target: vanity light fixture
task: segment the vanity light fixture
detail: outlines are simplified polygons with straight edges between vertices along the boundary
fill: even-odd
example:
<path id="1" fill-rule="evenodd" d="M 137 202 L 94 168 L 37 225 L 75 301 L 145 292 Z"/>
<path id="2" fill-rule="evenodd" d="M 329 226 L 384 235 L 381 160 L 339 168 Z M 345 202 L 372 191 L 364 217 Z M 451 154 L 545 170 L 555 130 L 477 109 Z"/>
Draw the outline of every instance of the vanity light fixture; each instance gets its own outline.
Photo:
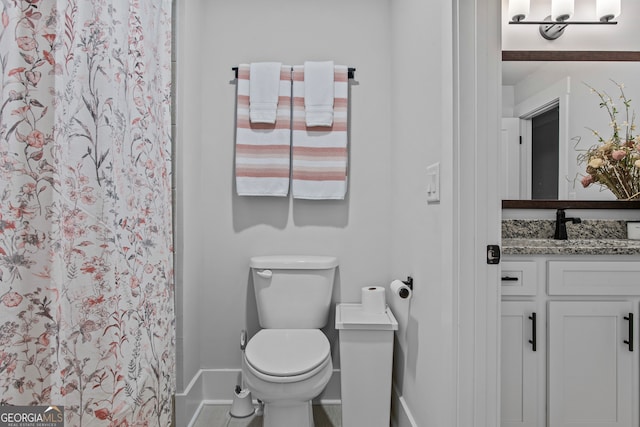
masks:
<path id="1" fill-rule="evenodd" d="M 598 21 L 571 21 L 574 11 L 574 0 L 552 0 L 551 11 L 551 15 L 547 16 L 543 21 L 525 21 L 530 9 L 530 0 L 509 0 L 508 12 L 510 19 L 509 24 L 527 24 L 539 25 L 539 30 L 542 37 L 548 40 L 554 40 L 560 37 L 568 25 L 597 25 L 601 24 L 614 25 L 618 23 L 613 20 L 621 14 L 621 0 L 597 0 L 596 10 L 598 18 Z"/>
<path id="2" fill-rule="evenodd" d="M 619 16 L 621 12 L 621 0 L 598 0 L 596 4 L 596 12 L 597 16 L 600 21 L 605 22 L 611 21 Z"/>
<path id="3" fill-rule="evenodd" d="M 552 0 L 551 9 L 551 19 L 558 22 L 562 22 L 566 21 L 571 18 L 574 13 L 574 0 Z"/>
<path id="4" fill-rule="evenodd" d="M 524 20 L 528 16 L 530 8 L 530 4 L 529 0 L 510 0 L 508 6 L 508 11 L 510 19 L 517 22 Z"/>

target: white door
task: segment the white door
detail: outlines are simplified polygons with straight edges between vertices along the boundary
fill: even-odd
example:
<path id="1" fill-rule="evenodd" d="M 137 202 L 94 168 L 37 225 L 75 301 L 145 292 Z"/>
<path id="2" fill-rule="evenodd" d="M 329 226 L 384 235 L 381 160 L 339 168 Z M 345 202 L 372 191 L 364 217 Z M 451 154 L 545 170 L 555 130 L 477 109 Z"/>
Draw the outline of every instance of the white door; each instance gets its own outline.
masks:
<path id="1" fill-rule="evenodd" d="M 589 426 L 606 427 L 626 427 L 637 426 L 637 369 L 634 363 L 635 358 L 629 343 L 629 313 L 635 312 L 633 304 L 627 301 L 617 302 L 590 301 L 576 302 L 549 302 L 548 384 L 549 427 Z"/>
<path id="2" fill-rule="evenodd" d="M 520 119 L 516 118 L 502 118 L 500 156 L 499 167 L 501 172 L 500 183 L 500 191 L 501 199 L 521 199 L 520 194 L 520 138 L 519 125 Z"/>
<path id="3" fill-rule="evenodd" d="M 536 315 L 536 302 L 506 301 L 501 304 L 502 309 L 501 332 L 501 427 L 538 427 L 538 394 L 539 381 L 542 377 L 539 361 L 544 358 L 540 350 L 545 350 L 538 347 L 538 343 L 543 342 L 544 338 L 541 333 L 543 330 L 544 319 Z"/>

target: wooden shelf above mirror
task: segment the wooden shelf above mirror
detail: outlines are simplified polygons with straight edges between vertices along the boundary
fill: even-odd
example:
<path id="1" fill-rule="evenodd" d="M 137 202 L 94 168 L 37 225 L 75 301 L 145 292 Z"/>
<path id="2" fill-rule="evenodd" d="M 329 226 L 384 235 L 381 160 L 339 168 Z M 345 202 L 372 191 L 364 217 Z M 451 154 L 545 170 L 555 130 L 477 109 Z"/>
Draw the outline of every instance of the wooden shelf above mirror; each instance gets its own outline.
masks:
<path id="1" fill-rule="evenodd" d="M 631 62 L 636 62 L 640 61 L 640 51 L 533 51 L 507 50 L 502 52 L 502 60 L 505 61 L 608 61 Z"/>
<path id="2" fill-rule="evenodd" d="M 640 209 L 640 200 L 629 201 L 621 200 L 599 201 L 577 200 L 502 200 L 502 208 L 505 209 Z"/>

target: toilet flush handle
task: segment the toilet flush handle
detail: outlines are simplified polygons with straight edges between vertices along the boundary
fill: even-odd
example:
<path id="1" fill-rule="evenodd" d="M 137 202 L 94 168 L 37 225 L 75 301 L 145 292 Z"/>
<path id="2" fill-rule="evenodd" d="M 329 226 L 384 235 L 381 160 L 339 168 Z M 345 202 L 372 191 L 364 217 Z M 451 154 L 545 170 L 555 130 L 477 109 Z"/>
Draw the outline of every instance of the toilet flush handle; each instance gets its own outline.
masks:
<path id="1" fill-rule="evenodd" d="M 260 277 L 267 279 L 269 279 L 271 278 L 273 274 L 271 270 L 267 269 L 263 270 L 261 270 L 257 271 L 257 275 Z"/>

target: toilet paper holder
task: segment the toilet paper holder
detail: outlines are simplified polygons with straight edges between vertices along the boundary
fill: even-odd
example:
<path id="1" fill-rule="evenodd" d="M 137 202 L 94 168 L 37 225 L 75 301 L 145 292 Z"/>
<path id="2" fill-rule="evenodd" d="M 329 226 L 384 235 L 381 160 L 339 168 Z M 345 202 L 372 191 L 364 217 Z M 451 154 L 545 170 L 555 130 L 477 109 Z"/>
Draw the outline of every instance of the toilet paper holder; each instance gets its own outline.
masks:
<path id="1" fill-rule="evenodd" d="M 413 279 L 410 275 L 409 277 L 408 275 L 407 280 L 406 280 L 401 281 L 413 291 Z"/>

